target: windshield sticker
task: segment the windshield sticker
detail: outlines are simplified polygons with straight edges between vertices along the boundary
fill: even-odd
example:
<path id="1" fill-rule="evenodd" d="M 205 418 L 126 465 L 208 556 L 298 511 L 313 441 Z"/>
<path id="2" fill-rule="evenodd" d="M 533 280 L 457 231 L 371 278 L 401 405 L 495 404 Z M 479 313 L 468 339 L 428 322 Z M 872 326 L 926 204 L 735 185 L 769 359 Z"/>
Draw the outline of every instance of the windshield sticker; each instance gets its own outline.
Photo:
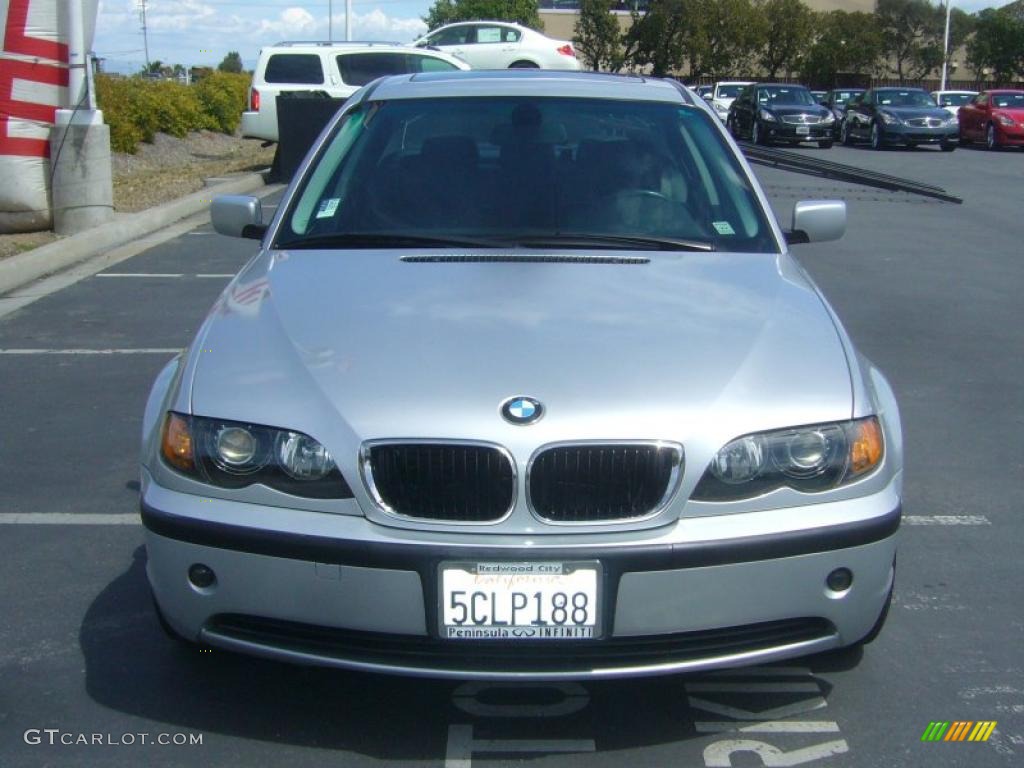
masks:
<path id="1" fill-rule="evenodd" d="M 719 235 L 734 235 L 735 231 L 729 222 L 725 221 L 717 221 L 712 223 Z"/>
<path id="2" fill-rule="evenodd" d="M 316 216 L 317 219 L 330 217 L 334 215 L 340 202 L 340 198 L 332 198 L 321 201 Z"/>

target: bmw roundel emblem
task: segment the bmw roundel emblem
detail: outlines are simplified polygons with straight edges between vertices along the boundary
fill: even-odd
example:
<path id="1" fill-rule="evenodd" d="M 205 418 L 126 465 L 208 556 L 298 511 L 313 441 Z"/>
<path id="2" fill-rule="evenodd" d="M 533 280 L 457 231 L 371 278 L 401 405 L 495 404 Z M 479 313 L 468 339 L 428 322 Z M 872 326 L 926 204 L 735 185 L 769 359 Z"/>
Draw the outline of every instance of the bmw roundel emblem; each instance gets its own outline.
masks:
<path id="1" fill-rule="evenodd" d="M 542 417 L 544 410 L 543 405 L 536 399 L 524 396 L 516 396 L 505 401 L 501 407 L 501 415 L 509 422 L 516 425 L 526 425 L 534 423 Z"/>

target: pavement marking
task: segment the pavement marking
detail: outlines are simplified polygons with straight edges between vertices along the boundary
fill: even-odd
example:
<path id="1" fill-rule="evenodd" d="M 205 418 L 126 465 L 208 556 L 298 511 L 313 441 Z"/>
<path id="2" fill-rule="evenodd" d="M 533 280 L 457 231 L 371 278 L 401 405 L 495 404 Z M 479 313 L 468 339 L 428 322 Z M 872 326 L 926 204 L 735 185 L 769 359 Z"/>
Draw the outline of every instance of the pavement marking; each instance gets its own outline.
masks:
<path id="1" fill-rule="evenodd" d="M 694 723 L 697 732 L 704 733 L 736 732 L 751 733 L 837 733 L 840 731 L 837 721 L 773 721 L 749 723 L 726 721 L 699 721 Z"/>
<path id="2" fill-rule="evenodd" d="M 95 277 L 118 278 L 179 278 L 183 276 L 183 273 L 115 273 L 110 272 L 106 273 L 99 273 Z"/>
<path id="3" fill-rule="evenodd" d="M 214 278 L 221 279 L 235 277 L 234 273 L 198 273 L 194 274 L 178 273 L 119 273 L 108 272 L 95 275 L 95 277 L 114 278 L 181 278 L 185 277 L 204 278 Z"/>
<path id="4" fill-rule="evenodd" d="M 108 355 L 131 354 L 176 354 L 182 351 L 181 348 L 123 348 L 119 349 L 0 349 L 0 355 Z"/>
<path id="5" fill-rule="evenodd" d="M 902 522 L 907 525 L 929 525 L 952 526 L 966 525 L 971 526 L 990 525 L 991 521 L 985 515 L 932 515 L 926 516 L 904 515 L 902 518 Z"/>
<path id="6" fill-rule="evenodd" d="M 0 513 L 0 524 L 23 525 L 141 525 L 141 519 L 139 513 L 113 513 L 107 514 L 95 513 Z"/>
<path id="7" fill-rule="evenodd" d="M 765 692 L 794 693 L 820 693 L 820 688 L 816 682 L 699 682 L 686 683 L 687 691 L 705 693 L 711 692 L 732 693 L 761 693 Z"/>

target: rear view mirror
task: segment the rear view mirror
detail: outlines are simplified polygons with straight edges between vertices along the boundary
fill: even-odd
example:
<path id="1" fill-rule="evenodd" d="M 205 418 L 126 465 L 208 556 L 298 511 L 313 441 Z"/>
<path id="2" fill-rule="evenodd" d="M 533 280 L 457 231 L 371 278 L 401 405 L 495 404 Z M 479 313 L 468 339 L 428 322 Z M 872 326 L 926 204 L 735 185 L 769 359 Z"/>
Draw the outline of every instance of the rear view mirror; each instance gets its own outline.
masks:
<path id="1" fill-rule="evenodd" d="M 829 241 L 840 239 L 846 231 L 846 203 L 840 200 L 797 201 L 793 210 L 791 231 L 786 234 L 787 243 L 794 244 Z"/>
<path id="2" fill-rule="evenodd" d="M 216 197 L 211 204 L 210 214 L 213 227 L 218 233 L 229 236 L 261 240 L 267 228 L 262 222 L 262 213 L 260 199 L 253 196 L 225 195 Z"/>

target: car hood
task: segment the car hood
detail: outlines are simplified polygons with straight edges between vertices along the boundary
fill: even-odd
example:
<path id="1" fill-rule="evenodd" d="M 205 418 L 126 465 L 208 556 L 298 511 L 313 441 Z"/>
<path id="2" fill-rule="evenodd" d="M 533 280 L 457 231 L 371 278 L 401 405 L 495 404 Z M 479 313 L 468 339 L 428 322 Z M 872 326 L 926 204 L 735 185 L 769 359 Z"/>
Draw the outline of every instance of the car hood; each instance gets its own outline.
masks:
<path id="1" fill-rule="evenodd" d="M 193 413 L 290 428 L 348 443 L 387 437 L 451 437 L 537 444 L 566 439 L 679 439 L 699 431 L 714 442 L 755 430 L 849 418 L 852 409 L 850 373 L 838 331 L 817 292 L 788 255 L 763 254 L 638 252 L 649 264 L 478 261 L 479 254 L 397 251 L 307 251 L 263 253 L 222 293 L 191 353 L 197 356 L 192 392 Z M 546 406 L 543 420 L 528 428 L 503 423 L 499 404 L 516 394 L 536 397 Z M 411 263 L 401 259 L 417 253 L 452 259 L 444 263 Z M 518 250 L 516 256 L 552 256 Z"/>
<path id="2" fill-rule="evenodd" d="M 778 116 L 798 115 L 805 114 L 824 118 L 831 115 L 831 111 L 825 107 L 814 105 L 776 105 L 768 107 L 763 107 Z"/>
<path id="3" fill-rule="evenodd" d="M 879 109 L 892 113 L 904 120 L 916 118 L 933 118 L 948 119 L 949 115 L 944 108 L 937 107 L 919 107 L 897 106 L 880 106 Z"/>
<path id="4" fill-rule="evenodd" d="M 995 107 L 992 111 L 996 114 L 1000 114 L 1005 115 L 1018 122 L 1024 122 L 1024 109 L 1020 108 Z"/>

